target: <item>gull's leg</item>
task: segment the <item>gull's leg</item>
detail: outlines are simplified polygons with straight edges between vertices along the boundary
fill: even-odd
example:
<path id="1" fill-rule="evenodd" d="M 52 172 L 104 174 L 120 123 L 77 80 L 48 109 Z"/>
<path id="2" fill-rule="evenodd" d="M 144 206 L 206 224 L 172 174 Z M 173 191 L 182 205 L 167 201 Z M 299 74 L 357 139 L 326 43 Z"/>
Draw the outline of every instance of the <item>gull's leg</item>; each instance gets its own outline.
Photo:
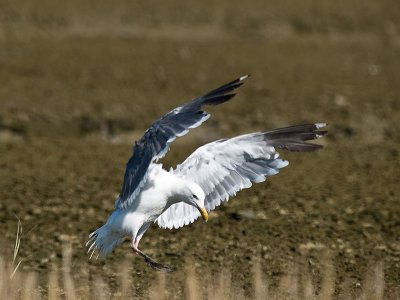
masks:
<path id="1" fill-rule="evenodd" d="M 131 248 L 132 248 L 134 252 L 143 257 L 146 263 L 148 264 L 154 269 L 161 271 L 167 272 L 171 272 L 174 270 L 173 269 L 167 266 L 162 264 L 155 261 L 151 258 L 138 249 L 138 244 L 144 233 L 149 227 L 151 223 L 147 223 L 142 225 L 137 234 L 132 240 Z"/>
<path id="2" fill-rule="evenodd" d="M 133 240 L 131 246 L 134 252 L 144 258 L 144 261 L 154 269 L 160 271 L 168 272 L 172 272 L 174 270 L 168 266 L 162 264 L 157 262 L 145 254 L 140 250 L 139 250 L 137 246 L 139 241 L 135 240 Z"/>

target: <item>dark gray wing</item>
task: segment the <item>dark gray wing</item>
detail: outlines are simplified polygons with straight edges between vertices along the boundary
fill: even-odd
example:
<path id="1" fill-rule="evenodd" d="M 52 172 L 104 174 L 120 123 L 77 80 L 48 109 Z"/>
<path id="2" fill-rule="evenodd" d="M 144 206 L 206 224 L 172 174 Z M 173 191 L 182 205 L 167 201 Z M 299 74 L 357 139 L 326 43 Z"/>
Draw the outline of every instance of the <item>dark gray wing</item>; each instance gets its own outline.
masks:
<path id="1" fill-rule="evenodd" d="M 147 171 L 151 163 L 163 157 L 169 149 L 169 144 L 178 137 L 186 134 L 190 128 L 196 127 L 200 125 L 209 118 L 209 114 L 201 109 L 203 105 L 217 105 L 225 102 L 231 99 L 235 94 L 231 92 L 243 84 L 243 81 L 249 76 L 243 76 L 218 88 L 213 90 L 202 96 L 194 99 L 187 103 L 171 111 L 152 124 L 141 139 L 135 142 L 133 149 L 133 156 L 128 160 L 121 192 L 116 202 L 116 207 L 121 208 L 126 208 L 136 198 L 147 179 Z"/>

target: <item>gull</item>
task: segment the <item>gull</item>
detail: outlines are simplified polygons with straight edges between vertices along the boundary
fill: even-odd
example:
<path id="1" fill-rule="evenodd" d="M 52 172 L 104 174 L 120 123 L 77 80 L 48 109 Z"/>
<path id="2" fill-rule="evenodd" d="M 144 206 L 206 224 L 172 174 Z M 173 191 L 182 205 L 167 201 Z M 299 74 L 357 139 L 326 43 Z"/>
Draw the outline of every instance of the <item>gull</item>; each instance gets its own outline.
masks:
<path id="1" fill-rule="evenodd" d="M 140 240 L 152 223 L 157 223 L 161 228 L 176 229 L 193 222 L 201 216 L 207 222 L 208 213 L 242 189 L 251 187 L 253 183 L 264 182 L 268 176 L 276 175 L 280 169 L 288 165 L 288 161 L 279 158 L 278 148 L 296 152 L 309 152 L 321 149 L 321 145 L 306 142 L 323 136 L 328 132 L 320 130 L 326 123 L 316 123 L 287 127 L 264 132 L 257 132 L 226 139 L 221 139 L 204 145 L 193 152 L 185 161 L 169 171 L 163 169 L 162 164 L 156 163 L 169 151 L 169 144 L 177 138 L 186 134 L 190 129 L 199 126 L 211 116 L 201 108 L 207 105 L 219 105 L 235 97 L 233 91 L 242 85 L 247 76 L 241 77 L 192 100 L 181 106 L 172 110 L 153 123 L 140 139 L 133 145 L 133 154 L 127 163 L 121 191 L 115 203 L 115 208 L 105 224 L 90 234 L 87 244 L 90 257 L 96 252 L 101 256 L 105 256 L 126 239 L 131 239 L 130 248 L 154 269 L 169 272 L 173 269 L 157 262 L 141 251 L 138 247 Z"/>

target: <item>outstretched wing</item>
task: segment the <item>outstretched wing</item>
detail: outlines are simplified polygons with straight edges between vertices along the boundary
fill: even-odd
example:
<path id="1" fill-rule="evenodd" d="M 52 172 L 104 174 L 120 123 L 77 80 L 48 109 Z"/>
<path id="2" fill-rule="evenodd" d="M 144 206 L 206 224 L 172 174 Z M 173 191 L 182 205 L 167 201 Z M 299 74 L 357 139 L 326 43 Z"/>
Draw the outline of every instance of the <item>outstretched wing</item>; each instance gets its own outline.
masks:
<path id="1" fill-rule="evenodd" d="M 178 137 L 186 134 L 190 128 L 195 128 L 209 118 L 209 114 L 201 109 L 203 105 L 217 105 L 225 102 L 232 98 L 235 94 L 231 92 L 243 84 L 243 81 L 249 76 L 243 76 L 218 88 L 211 91 L 206 94 L 191 101 L 171 111 L 152 124 L 141 139 L 135 142 L 133 149 L 133 154 L 127 164 L 121 192 L 116 202 L 116 207 L 121 208 L 125 208 L 130 205 L 139 193 L 147 179 L 147 171 L 151 163 L 163 157 L 169 149 L 169 144 Z"/>
<path id="2" fill-rule="evenodd" d="M 225 140 L 221 140 L 207 144 L 199 148 L 173 171 L 178 175 L 196 182 L 204 191 L 206 195 L 205 202 L 206 211 L 211 211 L 242 189 L 251 187 L 252 182 L 258 183 L 266 180 L 266 176 L 276 175 L 280 169 L 288 165 L 288 161 L 280 159 L 276 149 L 284 149 L 297 152 L 308 152 L 320 149 L 321 145 L 307 143 L 306 141 L 315 139 L 326 134 L 328 132 L 319 130 L 327 124 L 321 123 L 282 128 L 263 133 L 252 133 Z M 178 228 L 191 223 L 201 215 L 197 209 L 185 203 L 181 202 L 171 206 L 156 220 L 159 226 L 165 228 Z"/>

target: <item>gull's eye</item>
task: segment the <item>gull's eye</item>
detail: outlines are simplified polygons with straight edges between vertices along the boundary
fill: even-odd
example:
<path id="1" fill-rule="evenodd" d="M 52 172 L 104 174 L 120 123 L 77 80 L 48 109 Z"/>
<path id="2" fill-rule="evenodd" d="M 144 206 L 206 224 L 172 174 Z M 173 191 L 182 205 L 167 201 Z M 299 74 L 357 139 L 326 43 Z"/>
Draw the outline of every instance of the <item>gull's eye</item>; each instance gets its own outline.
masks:
<path id="1" fill-rule="evenodd" d="M 194 194 L 192 195 L 193 197 L 194 198 L 198 200 L 198 197 Z"/>

